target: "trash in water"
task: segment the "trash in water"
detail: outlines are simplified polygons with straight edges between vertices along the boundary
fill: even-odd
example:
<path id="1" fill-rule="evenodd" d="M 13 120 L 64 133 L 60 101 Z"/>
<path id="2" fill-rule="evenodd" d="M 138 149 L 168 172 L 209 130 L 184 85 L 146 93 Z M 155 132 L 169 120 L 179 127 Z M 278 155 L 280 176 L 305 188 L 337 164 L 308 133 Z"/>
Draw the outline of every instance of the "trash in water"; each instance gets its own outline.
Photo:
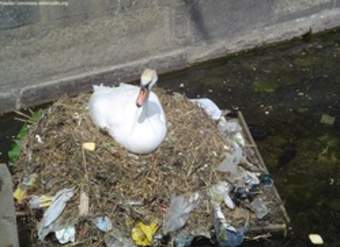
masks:
<path id="1" fill-rule="evenodd" d="M 219 182 L 219 183 L 213 186 L 209 189 L 209 194 L 210 198 L 214 203 L 218 203 L 219 205 L 222 201 L 223 202 L 231 209 L 233 209 L 235 208 L 235 204 L 231 198 L 229 194 L 232 191 L 233 187 L 233 186 L 228 183 L 224 181 L 223 182 Z"/>
<path id="2" fill-rule="evenodd" d="M 30 208 L 34 209 L 45 208 L 50 206 L 52 202 L 53 198 L 54 197 L 45 195 L 39 196 L 33 195 L 30 200 L 29 203 Z"/>
<path id="3" fill-rule="evenodd" d="M 335 117 L 331 116 L 327 114 L 322 114 L 321 116 L 320 123 L 328 125 L 334 125 L 335 121 Z"/>
<path id="4" fill-rule="evenodd" d="M 95 151 L 96 147 L 96 144 L 93 142 L 86 142 L 82 144 L 82 148 L 89 151 Z"/>
<path id="5" fill-rule="evenodd" d="M 255 212 L 257 218 L 259 219 L 263 219 L 270 211 L 263 201 L 259 198 L 256 198 L 251 202 L 250 207 L 253 212 Z"/>
<path id="6" fill-rule="evenodd" d="M 114 228 L 108 233 L 106 235 L 105 233 L 104 240 L 106 247 L 135 247 L 135 246 L 129 238 L 121 233 L 118 229 Z"/>
<path id="7" fill-rule="evenodd" d="M 199 193 L 194 193 L 188 198 L 183 195 L 178 196 L 174 195 L 171 196 L 171 199 L 170 206 L 164 219 L 163 225 L 162 229 L 164 234 L 168 234 L 169 233 L 177 230 L 183 227 L 185 224 L 190 215 L 191 211 L 198 205 L 200 196 L 199 197 Z"/>
<path id="8" fill-rule="evenodd" d="M 221 172 L 228 172 L 232 175 L 234 175 L 237 171 L 237 167 L 240 162 L 243 158 L 243 153 L 242 149 L 238 144 L 234 143 L 233 143 L 231 151 L 231 153 L 226 153 L 224 160 L 218 165 L 217 170 Z"/>
<path id="9" fill-rule="evenodd" d="M 55 231 L 55 235 L 57 239 L 60 244 L 65 244 L 71 242 L 75 242 L 75 232 L 76 234 L 75 227 L 73 226 L 68 226 L 64 228 L 59 230 Z"/>
<path id="10" fill-rule="evenodd" d="M 49 226 L 58 218 L 63 211 L 66 205 L 66 202 L 72 198 L 74 194 L 74 190 L 75 189 L 72 188 L 68 189 L 63 189 L 57 192 L 55 196 L 53 197 L 53 201 L 49 207 L 45 212 L 41 221 L 38 231 L 38 236 L 41 241 L 45 238 L 47 234 L 54 230 L 54 228 Z"/>
<path id="11" fill-rule="evenodd" d="M 89 213 L 89 198 L 86 192 L 82 191 L 80 194 L 79 212 L 79 216 L 87 216 Z"/>
<path id="12" fill-rule="evenodd" d="M 212 119 L 215 120 L 219 120 L 222 114 L 222 112 L 218 106 L 211 100 L 207 98 L 202 98 L 198 99 L 191 99 L 190 101 L 196 104 L 205 111 L 208 116 Z"/>
<path id="13" fill-rule="evenodd" d="M 309 236 L 308 236 L 312 244 L 317 245 L 323 245 L 324 243 L 323 239 L 322 238 L 319 234 L 309 234 Z"/>
<path id="14" fill-rule="evenodd" d="M 194 238 L 195 237 L 191 235 L 179 234 L 176 237 L 175 242 L 175 246 L 178 247 L 190 247 L 192 242 Z"/>
<path id="15" fill-rule="evenodd" d="M 147 225 L 142 222 L 139 222 L 132 230 L 131 234 L 132 238 L 137 245 L 140 246 L 150 246 L 153 242 L 153 238 L 155 234 L 159 228 L 158 224 L 155 222 L 150 223 L 152 224 Z"/>
<path id="16" fill-rule="evenodd" d="M 26 199 L 27 195 L 27 190 L 33 186 L 35 182 L 38 175 L 34 173 L 34 174 L 29 175 L 24 177 L 22 182 L 20 183 L 13 194 L 13 196 L 17 201 L 18 204 L 22 204 L 25 199 Z"/>
<path id="17" fill-rule="evenodd" d="M 112 224 L 110 219 L 106 216 L 103 216 L 95 218 L 95 224 L 98 229 L 103 232 L 107 232 L 111 230 L 112 230 Z"/>
<path id="18" fill-rule="evenodd" d="M 219 247 L 235 247 L 239 246 L 243 243 L 244 239 L 245 229 L 243 228 L 236 229 L 228 223 L 227 222 L 219 205 L 214 205 L 213 210 L 213 216 L 215 235 L 216 241 Z"/>

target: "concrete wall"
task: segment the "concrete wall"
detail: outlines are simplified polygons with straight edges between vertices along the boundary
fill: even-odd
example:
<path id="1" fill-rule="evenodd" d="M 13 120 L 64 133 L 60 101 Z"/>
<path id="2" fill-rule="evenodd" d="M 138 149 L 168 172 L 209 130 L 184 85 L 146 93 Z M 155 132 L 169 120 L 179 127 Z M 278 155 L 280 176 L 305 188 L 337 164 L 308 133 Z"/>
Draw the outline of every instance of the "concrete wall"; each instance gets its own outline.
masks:
<path id="1" fill-rule="evenodd" d="M 340 25 L 340 0 L 163 0 L 66 0 L 69 6 L 0 6 L 0 112 L 10 111 L 16 108 L 39 104 L 56 98 L 65 93 L 74 93 L 91 89 L 91 84 L 100 82 L 107 83 L 136 79 L 143 68 L 147 66 L 156 68 L 162 72 L 183 68 L 197 62 L 223 56 L 230 53 L 267 43 L 289 39 L 307 32 L 311 28 L 315 32 Z"/>

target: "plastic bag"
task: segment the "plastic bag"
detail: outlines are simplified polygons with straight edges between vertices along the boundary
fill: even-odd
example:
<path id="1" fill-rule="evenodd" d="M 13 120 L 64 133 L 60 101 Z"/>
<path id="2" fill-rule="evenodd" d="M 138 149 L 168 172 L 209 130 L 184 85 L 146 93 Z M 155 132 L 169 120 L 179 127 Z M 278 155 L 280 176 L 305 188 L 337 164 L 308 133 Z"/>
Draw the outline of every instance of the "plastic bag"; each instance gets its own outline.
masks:
<path id="1" fill-rule="evenodd" d="M 198 193 L 194 193 L 188 198 L 183 195 L 177 196 L 172 194 L 170 206 L 164 220 L 162 229 L 164 234 L 168 234 L 169 233 L 177 230 L 183 227 L 185 224 L 190 215 L 191 211 L 198 205 L 199 201 L 199 197 L 200 197 Z"/>
<path id="2" fill-rule="evenodd" d="M 222 112 L 218 106 L 211 100 L 207 98 L 202 98 L 198 99 L 191 99 L 192 102 L 196 104 L 205 111 L 208 116 L 212 119 L 215 120 L 219 120 L 222 115 Z"/>

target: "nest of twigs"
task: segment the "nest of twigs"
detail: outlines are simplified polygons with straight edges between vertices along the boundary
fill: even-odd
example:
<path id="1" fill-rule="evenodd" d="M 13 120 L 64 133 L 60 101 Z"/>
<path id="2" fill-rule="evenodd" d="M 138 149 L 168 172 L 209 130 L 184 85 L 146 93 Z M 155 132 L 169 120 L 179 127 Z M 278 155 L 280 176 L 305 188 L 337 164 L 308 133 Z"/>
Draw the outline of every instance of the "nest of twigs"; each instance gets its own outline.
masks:
<path id="1" fill-rule="evenodd" d="M 68 204 L 62 215 L 64 221 L 76 224 L 77 232 L 77 240 L 87 245 L 95 242 L 100 246 L 103 240 L 99 232 L 91 222 L 91 218 L 102 215 L 107 215 L 121 231 L 129 233 L 136 220 L 149 221 L 156 218 L 161 222 L 169 205 L 172 193 L 183 194 L 204 190 L 222 179 L 222 174 L 218 174 L 214 168 L 222 161 L 226 143 L 220 135 L 216 125 L 201 109 L 179 94 L 171 95 L 161 90 L 156 90 L 165 111 L 168 124 L 168 131 L 166 139 L 156 151 L 148 155 L 135 155 L 129 153 L 112 139 L 109 135 L 96 128 L 89 117 L 88 106 L 89 94 L 84 94 L 74 98 L 66 97 L 58 101 L 48 108 L 41 119 L 35 124 L 30 127 L 29 134 L 24 143 L 21 157 L 17 163 L 16 182 L 20 181 L 23 176 L 35 173 L 39 175 L 33 189 L 30 193 L 37 195 L 54 195 L 59 189 L 76 187 L 76 194 Z M 79 197 L 81 191 L 87 192 L 90 200 L 90 211 L 87 217 L 79 217 Z M 190 219 L 194 222 L 207 224 L 210 220 L 210 210 L 204 207 L 202 212 L 194 214 L 190 217 L 200 217 L 203 219 Z M 95 142 L 97 147 L 95 151 L 82 150 L 83 142 Z M 39 216 L 33 215 L 36 221 L 40 220 Z M 42 142 L 38 142 L 37 135 L 41 137 Z"/>

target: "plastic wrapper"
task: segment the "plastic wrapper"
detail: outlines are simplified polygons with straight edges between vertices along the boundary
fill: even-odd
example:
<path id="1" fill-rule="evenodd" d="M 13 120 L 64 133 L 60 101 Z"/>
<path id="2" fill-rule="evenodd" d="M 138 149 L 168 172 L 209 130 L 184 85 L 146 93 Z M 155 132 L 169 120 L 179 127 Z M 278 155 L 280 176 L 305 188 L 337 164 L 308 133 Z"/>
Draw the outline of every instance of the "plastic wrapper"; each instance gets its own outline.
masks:
<path id="1" fill-rule="evenodd" d="M 214 120 L 218 120 L 221 118 L 222 114 L 222 112 L 218 106 L 211 100 L 207 98 L 201 98 L 199 99 L 191 99 L 192 102 L 196 104 L 205 111 L 208 116 L 212 119 Z"/>
<path id="2" fill-rule="evenodd" d="M 73 226 L 68 226 L 59 230 L 55 231 L 55 235 L 57 239 L 60 244 L 65 244 L 71 242 L 75 242 L 75 233 L 76 235 L 75 227 Z"/>
<path id="3" fill-rule="evenodd" d="M 106 216 L 100 216 L 102 217 L 97 217 L 95 220 L 95 224 L 98 229 L 103 232 L 107 232 L 111 230 L 112 230 L 112 224 L 110 219 Z"/>
<path id="4" fill-rule="evenodd" d="M 217 244 L 218 247 L 235 247 L 239 246 L 243 243 L 245 230 L 246 229 L 242 228 L 237 229 L 229 224 L 227 222 L 219 205 L 215 205 L 213 208 L 214 226 L 215 233 L 215 237 Z"/>
<path id="5" fill-rule="evenodd" d="M 198 205 L 199 201 L 199 197 L 200 197 L 198 193 L 194 193 L 188 198 L 183 195 L 177 196 L 172 194 L 170 206 L 164 220 L 162 229 L 164 234 L 166 234 L 177 230 L 183 227 L 185 224 L 190 215 L 191 211 Z"/>
<path id="6" fill-rule="evenodd" d="M 67 201 L 71 199 L 73 197 L 74 193 L 74 189 L 72 188 L 70 189 L 63 189 L 57 192 L 56 194 L 53 198 L 53 200 L 51 204 L 44 214 L 38 230 L 38 236 L 39 240 L 44 240 L 47 234 L 55 230 L 56 225 L 51 223 L 54 223 L 61 214 L 63 211 L 66 205 Z"/>
<path id="7" fill-rule="evenodd" d="M 30 200 L 29 203 L 30 208 L 34 209 L 45 208 L 50 206 L 53 200 L 53 197 L 44 195 L 40 196 L 33 195 Z"/>
<path id="8" fill-rule="evenodd" d="M 234 209 L 235 208 L 235 204 L 231 198 L 229 194 L 232 190 L 233 186 L 228 183 L 224 181 L 223 181 L 213 186 L 209 189 L 209 196 L 212 201 L 219 204 L 222 202 L 224 202 L 230 209 Z"/>
<path id="9" fill-rule="evenodd" d="M 132 230 L 131 234 L 132 238 L 137 245 L 140 246 L 151 246 L 153 242 L 153 238 L 157 231 L 159 227 L 157 223 L 155 222 L 150 223 L 152 224 L 145 224 L 142 222 L 140 222 L 136 224 L 136 225 Z"/>

